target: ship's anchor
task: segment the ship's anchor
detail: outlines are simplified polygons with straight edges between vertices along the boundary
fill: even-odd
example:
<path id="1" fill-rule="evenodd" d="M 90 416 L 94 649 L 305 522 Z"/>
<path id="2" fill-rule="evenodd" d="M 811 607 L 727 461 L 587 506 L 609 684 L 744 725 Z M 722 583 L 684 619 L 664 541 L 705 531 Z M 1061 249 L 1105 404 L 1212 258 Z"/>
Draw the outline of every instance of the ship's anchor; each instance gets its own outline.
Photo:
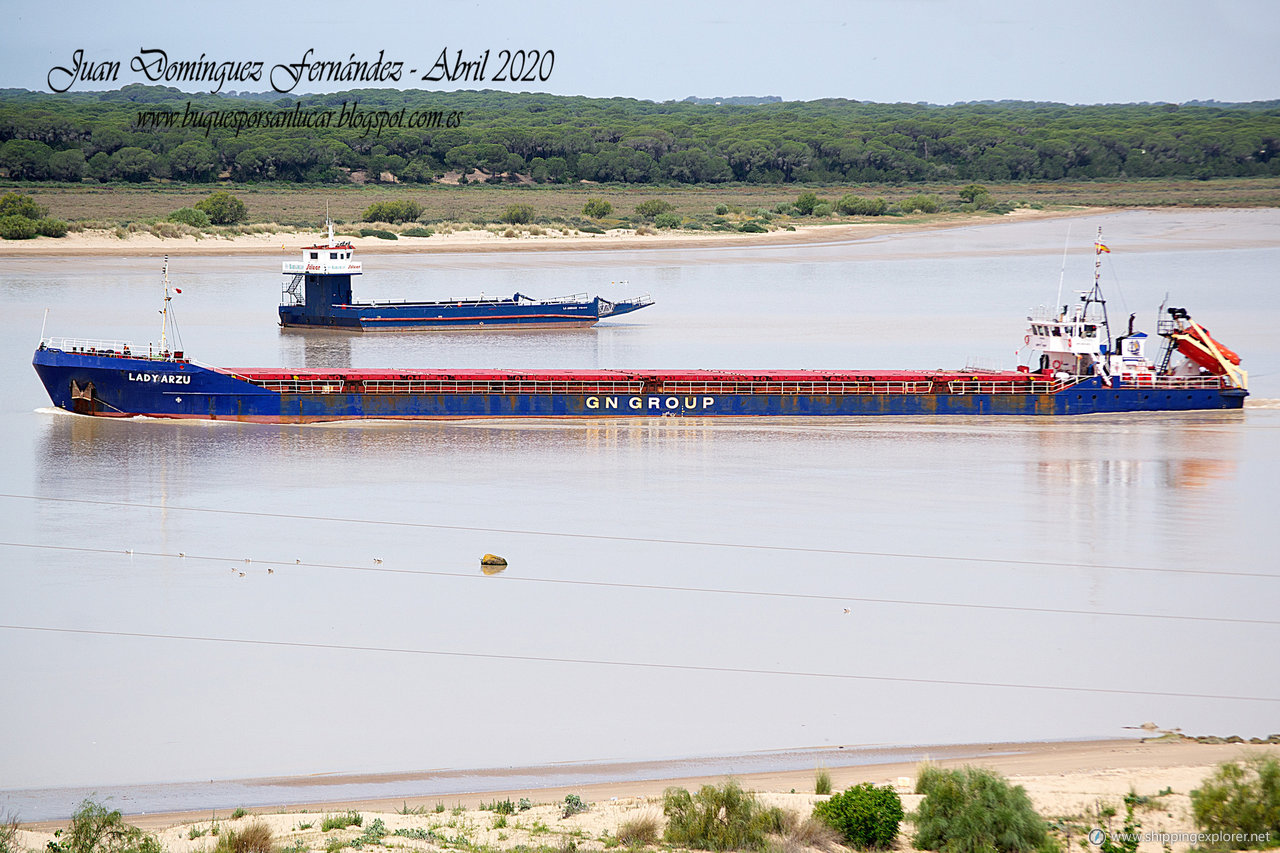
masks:
<path id="1" fill-rule="evenodd" d="M 87 382 L 83 388 L 73 379 L 71 383 L 71 395 L 72 411 L 78 414 L 96 415 L 98 411 L 98 400 L 95 387 L 92 381 Z"/>

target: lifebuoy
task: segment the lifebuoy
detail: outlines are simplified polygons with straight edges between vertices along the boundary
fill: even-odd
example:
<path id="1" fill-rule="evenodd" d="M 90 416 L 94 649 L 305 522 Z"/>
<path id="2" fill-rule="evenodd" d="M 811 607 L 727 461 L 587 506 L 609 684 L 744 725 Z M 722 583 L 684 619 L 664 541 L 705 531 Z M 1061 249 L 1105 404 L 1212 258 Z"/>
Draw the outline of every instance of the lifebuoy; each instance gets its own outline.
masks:
<path id="1" fill-rule="evenodd" d="M 1069 350 L 1072 346 L 1072 342 L 1071 338 L 1067 338 L 1066 345 Z"/>
<path id="2" fill-rule="evenodd" d="M 1063 368 L 1063 362 L 1060 360 L 1054 360 L 1051 365 L 1053 369 L 1057 370 Z"/>
<path id="3" fill-rule="evenodd" d="M 1030 335 L 1026 335 L 1025 337 L 1024 335 L 1024 344 L 1029 344 L 1030 340 Z"/>

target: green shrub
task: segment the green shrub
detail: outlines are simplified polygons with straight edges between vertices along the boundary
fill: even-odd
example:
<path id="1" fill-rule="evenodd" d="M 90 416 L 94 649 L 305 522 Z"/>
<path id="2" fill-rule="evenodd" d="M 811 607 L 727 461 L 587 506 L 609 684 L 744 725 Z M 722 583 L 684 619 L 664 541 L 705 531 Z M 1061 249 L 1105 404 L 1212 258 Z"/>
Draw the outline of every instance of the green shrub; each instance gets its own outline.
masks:
<path id="1" fill-rule="evenodd" d="M 250 813 L 242 807 L 238 807 L 231 813 L 230 819 L 237 820 L 246 816 Z"/>
<path id="2" fill-rule="evenodd" d="M 841 198 L 837 204 L 837 209 L 841 214 L 850 215 L 880 216 L 886 213 L 888 205 L 884 198 L 879 197 L 872 199 L 859 197 L 852 194 L 847 194 Z"/>
<path id="3" fill-rule="evenodd" d="M 406 229 L 402 233 L 403 236 L 412 237 L 429 237 L 433 235 L 433 229 L 421 227 L 414 227 Z"/>
<path id="4" fill-rule="evenodd" d="M 108 811 L 104 806 L 86 798 L 73 814 L 64 840 L 50 842 L 48 848 L 50 853 L 163 853 L 160 843 L 154 836 L 144 833 L 139 829 L 123 822 L 122 813 L 118 810 Z"/>
<path id="5" fill-rule="evenodd" d="M 940 203 L 937 196 L 921 194 L 898 201 L 898 207 L 904 213 L 909 214 L 917 211 L 928 214 L 937 213 L 940 209 Z"/>
<path id="6" fill-rule="evenodd" d="M 697 849 L 723 851 L 763 847 L 766 834 L 781 832 L 785 821 L 781 809 L 762 807 L 752 794 L 744 791 L 733 779 L 720 786 L 704 785 L 695 796 L 681 788 L 668 788 L 664 795 L 664 813 L 669 820 L 663 839 L 670 844 Z"/>
<path id="7" fill-rule="evenodd" d="M 534 214 L 534 209 L 530 204 L 510 204 L 501 216 L 501 221 L 510 224 L 526 224 L 533 220 Z"/>
<path id="8" fill-rule="evenodd" d="M 636 213 L 648 220 L 652 220 L 662 214 L 667 213 L 673 209 L 673 205 L 665 200 L 659 199 L 651 199 L 643 202 L 635 207 Z"/>
<path id="9" fill-rule="evenodd" d="M 415 201 L 407 199 L 402 199 L 374 203 L 367 208 L 362 215 L 363 222 L 385 222 L 394 224 L 415 221 L 422 215 L 424 209 L 422 205 Z"/>
<path id="10" fill-rule="evenodd" d="M 36 222 L 23 216 L 13 215 L 0 217 L 0 238 L 9 240 L 32 239 L 37 235 Z"/>
<path id="11" fill-rule="evenodd" d="M 715 215 L 719 216 L 723 216 L 728 215 L 729 209 L 727 204 L 721 203 L 716 206 L 714 210 Z"/>
<path id="12" fill-rule="evenodd" d="M 69 228 L 68 223 L 62 220 L 50 218 L 43 218 L 35 222 L 35 227 L 38 235 L 59 238 L 64 237 L 67 233 Z"/>
<path id="13" fill-rule="evenodd" d="M 878 787 L 864 782 L 815 805 L 813 816 L 840 833 L 847 844 L 861 850 L 889 848 L 893 846 L 904 813 L 900 799 L 891 786 Z"/>
<path id="14" fill-rule="evenodd" d="M 756 222 L 749 221 L 742 224 L 738 229 L 740 232 L 751 233 L 762 233 L 768 230 L 766 227 Z"/>
<path id="15" fill-rule="evenodd" d="M 1056 845 L 1048 838 L 1044 821 L 1035 811 L 1022 786 L 1011 786 L 1002 776 L 988 769 L 967 766 L 961 769 L 945 770 L 926 764 L 920 770 L 915 793 L 925 795 L 914 818 L 916 825 L 915 848 L 946 853 L 1023 853 L 1027 851 L 1056 849 Z"/>
<path id="16" fill-rule="evenodd" d="M 363 834 L 350 842 L 353 848 L 360 849 L 366 844 L 381 844 L 383 838 L 390 833 L 381 818 L 375 818 L 364 830 Z"/>
<path id="17" fill-rule="evenodd" d="M 46 209 L 37 203 L 33 197 L 15 192 L 9 192 L 0 197 L 0 218 L 11 216 L 17 216 L 33 220 L 37 220 L 44 217 L 47 213 Z"/>
<path id="18" fill-rule="evenodd" d="M 194 205 L 196 209 L 205 213 L 212 224 L 219 225 L 227 225 L 234 224 L 247 219 L 247 210 L 245 204 L 238 198 L 225 191 L 217 191 Z"/>
<path id="19" fill-rule="evenodd" d="M 822 796 L 830 795 L 832 790 L 830 773 L 825 767 L 819 767 L 815 774 L 815 794 Z"/>
<path id="20" fill-rule="evenodd" d="M 812 210 L 812 215 L 816 217 L 829 217 L 833 211 L 833 207 L 831 203 L 823 201 L 818 203 Z"/>
<path id="21" fill-rule="evenodd" d="M 214 849 L 214 853 L 273 853 L 274 848 L 272 831 L 266 823 L 260 820 L 255 820 L 242 829 L 228 831 L 220 835 L 217 844 Z"/>
<path id="22" fill-rule="evenodd" d="M 209 228 L 211 223 L 209 216 L 203 211 L 188 207 L 176 210 L 167 217 L 167 221 L 185 224 L 195 228 L 202 229 Z"/>
<path id="23" fill-rule="evenodd" d="M 597 219 L 601 219 L 607 216 L 612 212 L 613 208 L 612 204 L 606 200 L 598 198 L 590 198 L 584 206 L 582 211 L 584 215 Z"/>
<path id="24" fill-rule="evenodd" d="M 564 803 L 563 816 L 566 818 L 571 816 L 589 810 L 587 805 L 578 794 L 570 794 L 565 797 Z"/>
<path id="25" fill-rule="evenodd" d="M 800 215 L 811 215 L 819 202 L 817 195 L 811 191 L 805 191 L 799 195 L 794 203 L 794 207 Z"/>
<path id="26" fill-rule="evenodd" d="M 680 228 L 682 221 L 681 215 L 670 212 L 664 212 L 657 215 L 654 220 L 655 226 L 659 228 Z"/>
<path id="27" fill-rule="evenodd" d="M 1257 849 L 1280 846 L 1280 760 L 1273 756 L 1254 756 L 1242 761 L 1221 764 L 1199 787 L 1190 793 L 1194 819 L 1201 830 L 1211 833 L 1243 833 L 1249 836 L 1269 836 L 1269 841 L 1250 839 L 1233 841 L 1227 846 L 1231 849 Z"/>
<path id="28" fill-rule="evenodd" d="M 394 240 L 398 239 L 398 235 L 393 232 L 381 229 L 365 228 L 359 231 L 360 237 L 374 237 L 389 240 Z"/>

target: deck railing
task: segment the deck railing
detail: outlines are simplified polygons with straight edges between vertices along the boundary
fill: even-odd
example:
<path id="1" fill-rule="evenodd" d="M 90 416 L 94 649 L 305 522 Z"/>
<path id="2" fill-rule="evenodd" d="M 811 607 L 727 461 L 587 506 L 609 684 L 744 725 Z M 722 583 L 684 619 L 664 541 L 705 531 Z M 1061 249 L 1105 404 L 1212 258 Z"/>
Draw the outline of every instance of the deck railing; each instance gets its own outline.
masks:
<path id="1" fill-rule="evenodd" d="M 163 352 L 149 344 L 143 349 L 136 348 L 131 341 L 56 337 L 41 339 L 41 347 L 71 353 L 151 360 L 161 359 L 168 360 L 173 359 L 173 353 Z"/>

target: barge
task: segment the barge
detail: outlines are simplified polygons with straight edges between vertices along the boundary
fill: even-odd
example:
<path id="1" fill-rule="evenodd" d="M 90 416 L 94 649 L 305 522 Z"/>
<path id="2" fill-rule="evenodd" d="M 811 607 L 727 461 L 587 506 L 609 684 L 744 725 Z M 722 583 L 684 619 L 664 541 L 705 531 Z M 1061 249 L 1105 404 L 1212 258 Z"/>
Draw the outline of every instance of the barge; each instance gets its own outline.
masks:
<path id="1" fill-rule="evenodd" d="M 316 328 L 350 331 L 393 330 L 397 331 L 588 328 L 603 319 L 617 317 L 654 304 L 648 294 L 616 302 L 584 293 L 542 300 L 517 292 L 512 297 L 452 299 L 422 302 L 408 301 L 354 302 L 352 290 L 352 277 L 363 274 L 363 262 L 354 259 L 354 246 L 349 242 L 335 240 L 332 223 L 328 224 L 328 242 L 304 248 L 300 261 L 283 261 L 282 272 L 286 277 L 278 312 L 281 327 Z"/>

